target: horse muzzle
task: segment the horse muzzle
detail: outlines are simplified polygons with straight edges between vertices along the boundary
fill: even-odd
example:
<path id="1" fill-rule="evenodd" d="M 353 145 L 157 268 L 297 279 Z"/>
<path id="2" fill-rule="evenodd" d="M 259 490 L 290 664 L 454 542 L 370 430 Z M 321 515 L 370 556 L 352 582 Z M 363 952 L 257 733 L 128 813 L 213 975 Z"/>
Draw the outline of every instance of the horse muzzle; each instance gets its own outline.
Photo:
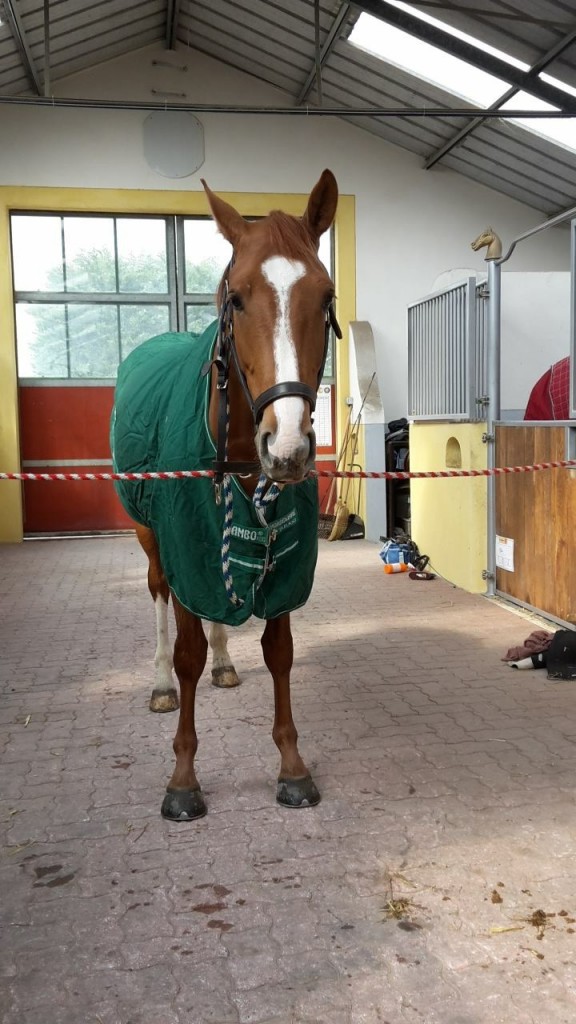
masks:
<path id="1" fill-rule="evenodd" d="M 281 442 L 272 432 L 260 429 L 257 433 L 256 440 L 257 449 L 262 469 L 268 478 L 276 482 L 293 483 L 301 482 L 314 467 L 316 452 L 316 440 L 314 431 L 310 430 L 308 434 L 303 434 L 293 443 Z"/>

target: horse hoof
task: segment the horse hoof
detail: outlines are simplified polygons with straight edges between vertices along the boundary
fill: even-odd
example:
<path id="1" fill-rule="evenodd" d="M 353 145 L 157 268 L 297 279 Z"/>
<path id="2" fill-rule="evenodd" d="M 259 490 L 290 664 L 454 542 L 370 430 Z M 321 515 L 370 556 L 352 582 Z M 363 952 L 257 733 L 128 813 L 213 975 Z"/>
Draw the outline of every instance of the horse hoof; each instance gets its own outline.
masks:
<path id="1" fill-rule="evenodd" d="M 321 798 L 318 790 L 310 775 L 300 779 L 278 780 L 276 799 L 282 805 L 288 807 L 304 807 L 313 806 L 319 803 Z"/>
<path id="2" fill-rule="evenodd" d="M 232 688 L 240 685 L 240 680 L 233 666 L 225 666 L 212 669 L 212 685 L 221 688 Z"/>
<path id="3" fill-rule="evenodd" d="M 152 712 L 163 713 L 175 711 L 179 709 L 179 701 L 177 693 L 175 689 L 158 692 L 153 691 L 149 704 L 149 708 Z"/>
<path id="4" fill-rule="evenodd" d="M 187 821 L 204 816 L 208 811 L 200 789 L 189 790 L 185 789 L 167 789 L 161 808 L 161 813 L 164 818 L 176 821 Z"/>

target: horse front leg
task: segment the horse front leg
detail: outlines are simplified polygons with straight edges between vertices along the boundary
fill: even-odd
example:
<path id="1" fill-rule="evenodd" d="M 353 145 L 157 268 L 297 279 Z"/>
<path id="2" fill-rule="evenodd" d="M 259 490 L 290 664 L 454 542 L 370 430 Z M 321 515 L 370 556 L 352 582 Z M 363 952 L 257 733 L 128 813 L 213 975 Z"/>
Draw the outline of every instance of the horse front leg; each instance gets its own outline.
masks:
<path id="1" fill-rule="evenodd" d="M 265 663 L 272 676 L 274 685 L 275 711 L 273 731 L 272 736 L 281 754 L 281 762 L 277 790 L 277 801 L 284 806 L 293 807 L 303 807 L 317 804 L 320 800 L 320 795 L 303 760 L 299 754 L 297 744 L 298 736 L 292 715 L 290 693 L 290 674 L 293 662 L 293 646 L 289 613 L 272 620 L 268 620 L 261 640 Z"/>
<path id="2" fill-rule="evenodd" d="M 211 622 L 209 633 L 209 643 L 212 650 L 212 666 L 211 673 L 213 686 L 223 688 L 235 687 L 240 684 L 240 680 L 232 663 L 228 652 L 226 627 L 219 623 Z"/>
<path id="3" fill-rule="evenodd" d="M 163 801 L 161 812 L 164 817 L 178 821 L 189 820 L 205 815 L 207 808 L 195 773 L 194 762 L 198 744 L 195 725 L 195 697 L 197 684 L 206 664 L 208 646 L 201 620 L 182 607 L 173 595 L 177 634 L 174 650 L 174 667 L 180 686 L 180 708 L 178 725 L 173 745 L 176 756 L 176 765 Z"/>

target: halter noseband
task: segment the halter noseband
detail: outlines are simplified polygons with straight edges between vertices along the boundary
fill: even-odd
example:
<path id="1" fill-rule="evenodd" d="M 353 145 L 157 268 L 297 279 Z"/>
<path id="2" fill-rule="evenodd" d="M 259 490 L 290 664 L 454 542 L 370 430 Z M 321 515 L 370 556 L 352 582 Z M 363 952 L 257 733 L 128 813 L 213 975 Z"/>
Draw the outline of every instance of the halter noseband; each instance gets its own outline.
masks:
<path id="1" fill-rule="evenodd" d="M 224 295 L 219 315 L 217 347 L 214 359 L 204 365 L 202 372 L 204 376 L 214 364 L 217 370 L 217 390 L 219 394 L 218 419 L 217 456 L 213 463 L 216 492 L 218 496 L 224 474 L 237 473 L 241 475 L 250 475 L 260 470 L 260 462 L 229 462 L 226 458 L 228 423 L 228 400 L 227 393 L 231 357 L 253 416 L 255 428 L 259 424 L 266 407 L 281 397 L 301 397 L 308 401 L 312 412 L 315 410 L 317 394 L 322 378 L 327 355 L 331 327 L 339 340 L 343 336 L 331 301 L 326 312 L 324 349 L 315 389 L 300 381 L 287 381 L 276 384 L 262 392 L 256 399 L 252 399 L 244 373 L 240 365 L 234 338 L 232 305 L 228 293 L 228 276 L 234 261 L 234 256 L 225 271 L 223 282 Z"/>

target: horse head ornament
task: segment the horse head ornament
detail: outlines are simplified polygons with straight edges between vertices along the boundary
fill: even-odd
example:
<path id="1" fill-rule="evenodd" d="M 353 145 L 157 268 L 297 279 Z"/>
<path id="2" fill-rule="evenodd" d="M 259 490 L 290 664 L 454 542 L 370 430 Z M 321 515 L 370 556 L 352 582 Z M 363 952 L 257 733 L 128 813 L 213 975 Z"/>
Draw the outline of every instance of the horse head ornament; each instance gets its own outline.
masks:
<path id="1" fill-rule="evenodd" d="M 477 251 L 487 246 L 487 252 L 485 258 L 486 261 L 500 258 L 502 254 L 502 244 L 500 238 L 491 227 L 487 227 L 471 244 L 472 251 Z"/>
<path id="2" fill-rule="evenodd" d="M 334 314 L 334 285 L 318 256 L 319 237 L 333 224 L 339 194 L 333 173 L 326 169 L 313 189 L 302 218 L 275 211 L 256 221 L 248 221 L 233 207 L 219 197 L 202 181 L 217 228 L 233 247 L 233 257 L 219 288 L 220 322 L 220 342 L 217 358 L 235 381 L 247 401 L 243 403 L 251 418 L 250 442 L 264 474 L 273 481 L 297 483 L 314 467 L 316 446 L 312 417 L 327 351 L 330 327 L 341 338 L 341 333 Z M 243 419 L 230 398 L 230 444 L 239 451 L 240 430 L 233 425 Z M 219 445 L 218 464 L 226 465 Z M 226 387 L 221 373 L 220 391 Z"/>

